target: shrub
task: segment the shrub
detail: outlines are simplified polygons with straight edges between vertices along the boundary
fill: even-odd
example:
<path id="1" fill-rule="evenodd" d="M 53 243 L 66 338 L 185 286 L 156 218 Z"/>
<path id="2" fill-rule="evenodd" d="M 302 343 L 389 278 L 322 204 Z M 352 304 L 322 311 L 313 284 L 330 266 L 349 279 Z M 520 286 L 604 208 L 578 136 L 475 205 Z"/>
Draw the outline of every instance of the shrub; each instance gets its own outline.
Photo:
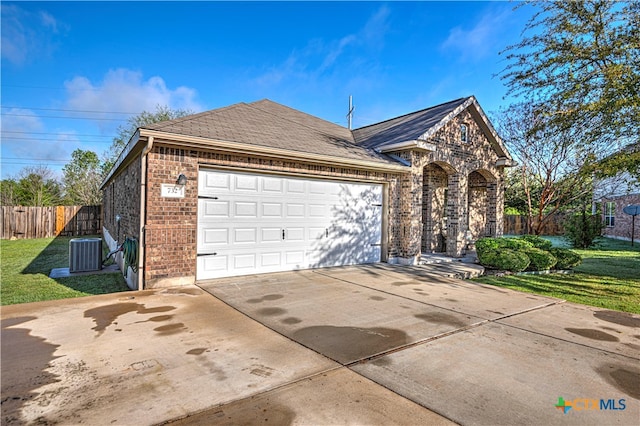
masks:
<path id="1" fill-rule="evenodd" d="M 529 242 L 522 239 L 514 238 L 496 238 L 486 237 L 479 239 L 475 244 L 476 250 L 479 255 L 482 251 L 490 249 L 500 249 L 521 250 L 527 248 L 533 247 L 533 244 Z"/>
<path id="2" fill-rule="evenodd" d="M 579 214 L 574 215 L 568 218 L 564 223 L 565 237 L 574 248 L 588 248 L 594 246 L 597 238 L 601 235 L 603 226 L 599 216 L 590 214 L 584 211 Z"/>
<path id="3" fill-rule="evenodd" d="M 523 271 L 530 265 L 530 258 L 524 253 L 506 248 L 486 248 L 478 252 L 478 259 L 482 265 L 490 268 L 518 272 Z"/>
<path id="4" fill-rule="evenodd" d="M 573 251 L 568 249 L 558 248 L 552 248 L 549 253 L 553 254 L 557 258 L 556 269 L 566 270 L 567 269 L 572 269 L 582 263 L 582 257 L 577 253 Z"/>
<path id="5" fill-rule="evenodd" d="M 532 248 L 523 249 L 523 253 L 530 259 L 530 263 L 527 270 L 534 271 L 550 270 L 557 262 L 557 260 L 554 255 L 547 251 L 545 251 L 539 248 L 532 247 Z"/>
<path id="6" fill-rule="evenodd" d="M 535 235 L 524 235 L 519 238 L 521 239 L 530 242 L 534 247 L 542 250 L 549 251 L 552 247 L 551 241 L 545 239 L 539 236 Z"/>

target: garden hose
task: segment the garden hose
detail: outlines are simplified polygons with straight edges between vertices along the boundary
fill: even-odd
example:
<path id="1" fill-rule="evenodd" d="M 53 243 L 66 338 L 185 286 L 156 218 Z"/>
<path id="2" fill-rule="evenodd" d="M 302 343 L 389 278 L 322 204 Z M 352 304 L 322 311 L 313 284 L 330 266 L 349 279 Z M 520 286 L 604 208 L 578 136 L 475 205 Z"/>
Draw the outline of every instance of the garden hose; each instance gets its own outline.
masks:
<path id="1" fill-rule="evenodd" d="M 125 263 L 125 277 L 127 276 L 128 268 L 130 266 L 135 274 L 138 270 L 138 243 L 137 239 L 133 238 L 126 238 L 123 244 L 122 243 L 124 261 Z"/>

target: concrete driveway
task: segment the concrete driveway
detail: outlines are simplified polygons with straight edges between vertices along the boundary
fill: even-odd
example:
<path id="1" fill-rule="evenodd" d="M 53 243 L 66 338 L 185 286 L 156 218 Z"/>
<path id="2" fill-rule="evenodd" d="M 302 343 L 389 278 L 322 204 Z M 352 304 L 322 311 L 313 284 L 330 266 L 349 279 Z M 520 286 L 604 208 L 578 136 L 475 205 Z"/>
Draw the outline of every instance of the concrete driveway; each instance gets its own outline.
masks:
<path id="1" fill-rule="evenodd" d="M 199 285 L 213 296 L 196 287 L 125 293 L 2 307 L 2 424 L 9 424 L 216 424 L 450 424 L 637 424 L 640 412 L 640 316 L 602 310 L 429 274 L 425 268 L 372 265 L 221 279 Z M 575 405 L 565 413 L 556 407 L 559 397 Z M 605 410 L 592 409 L 595 400 L 605 399 Z"/>

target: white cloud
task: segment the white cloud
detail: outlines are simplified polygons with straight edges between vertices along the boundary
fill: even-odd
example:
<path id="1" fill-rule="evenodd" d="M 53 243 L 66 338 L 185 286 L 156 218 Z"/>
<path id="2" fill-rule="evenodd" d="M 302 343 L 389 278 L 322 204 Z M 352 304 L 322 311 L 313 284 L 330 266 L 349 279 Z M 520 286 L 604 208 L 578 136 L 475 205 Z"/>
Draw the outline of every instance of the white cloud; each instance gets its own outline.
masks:
<path id="1" fill-rule="evenodd" d="M 40 11 L 39 15 L 41 23 L 45 28 L 49 28 L 54 33 L 58 33 L 58 22 L 55 17 L 50 14 L 49 13 L 44 11 Z"/>
<path id="2" fill-rule="evenodd" d="M 510 8 L 500 10 L 495 7 L 491 7 L 481 16 L 475 20 L 475 25 L 470 28 L 465 28 L 461 26 L 455 27 L 450 30 L 448 38 L 441 45 L 441 49 L 455 52 L 460 55 L 462 60 L 478 60 L 488 56 L 497 54 L 500 49 L 504 47 L 502 36 L 506 33 L 505 29 L 509 27 L 512 13 Z"/>
<path id="3" fill-rule="evenodd" d="M 195 89 L 184 86 L 179 86 L 173 89 L 168 87 L 162 77 L 154 76 L 144 80 L 142 73 L 122 68 L 108 71 L 102 80 L 94 83 L 84 76 L 77 76 L 64 83 L 68 97 L 67 104 L 69 109 L 88 111 L 123 112 L 136 114 L 144 111 L 154 111 L 158 105 L 166 105 L 173 109 L 181 109 L 192 110 L 196 112 L 202 109 L 201 105 L 196 101 L 197 93 Z M 114 118 L 113 114 L 91 114 L 96 118 Z M 119 114 L 118 118 L 122 117 L 127 118 Z"/>
<path id="4" fill-rule="evenodd" d="M 358 76 L 376 69 L 376 67 L 371 65 L 371 58 L 370 51 L 380 50 L 384 44 L 384 38 L 388 28 L 387 20 L 389 15 L 389 10 L 386 6 L 382 6 L 373 14 L 359 31 L 333 40 L 312 39 L 301 49 L 296 49 L 281 63 L 270 68 L 265 72 L 252 80 L 253 84 L 262 88 L 273 89 L 274 86 L 286 81 L 288 86 L 308 89 L 317 85 L 318 81 L 323 78 L 329 78 L 336 73 L 341 75 Z M 338 68 L 338 64 L 348 63 L 348 67 Z M 356 73 L 353 67 L 361 67 L 365 69 L 358 69 Z M 362 54 L 363 50 L 367 50 L 367 54 Z M 323 80 L 323 86 L 326 86 L 327 82 Z M 342 85 L 346 80 L 342 77 Z"/>
<path id="5" fill-rule="evenodd" d="M 42 56 L 49 56 L 55 47 L 55 36 L 67 29 L 67 25 L 58 21 L 54 16 L 45 11 L 33 12 L 21 8 L 14 4 L 1 3 L 1 24 L 2 28 L 1 47 L 1 57 L 14 65 L 21 65 Z"/>

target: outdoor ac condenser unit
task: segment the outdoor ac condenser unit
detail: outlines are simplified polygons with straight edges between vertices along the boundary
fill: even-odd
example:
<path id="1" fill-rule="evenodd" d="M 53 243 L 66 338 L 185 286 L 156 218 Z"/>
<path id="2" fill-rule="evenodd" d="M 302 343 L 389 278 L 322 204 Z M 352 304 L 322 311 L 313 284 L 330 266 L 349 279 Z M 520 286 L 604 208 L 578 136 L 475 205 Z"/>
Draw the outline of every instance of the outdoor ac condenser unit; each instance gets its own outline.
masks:
<path id="1" fill-rule="evenodd" d="M 69 253 L 69 273 L 79 272 L 94 271 L 101 269 L 102 241 L 100 238 L 85 238 L 83 239 L 74 239 L 70 240 Z"/>

